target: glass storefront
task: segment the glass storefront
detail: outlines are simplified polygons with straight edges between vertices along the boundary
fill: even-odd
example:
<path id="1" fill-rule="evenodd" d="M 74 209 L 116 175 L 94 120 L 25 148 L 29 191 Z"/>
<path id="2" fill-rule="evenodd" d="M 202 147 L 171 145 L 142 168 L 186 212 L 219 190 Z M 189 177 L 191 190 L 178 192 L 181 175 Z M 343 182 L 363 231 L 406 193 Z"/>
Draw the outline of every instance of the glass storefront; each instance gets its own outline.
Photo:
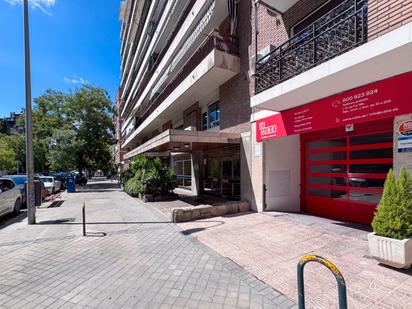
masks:
<path id="1" fill-rule="evenodd" d="M 221 157 L 209 157 L 205 159 L 203 183 L 203 192 L 217 195 L 232 199 L 240 199 L 240 161 L 239 157 L 227 156 Z"/>
<path id="2" fill-rule="evenodd" d="M 174 168 L 174 173 L 177 175 L 178 187 L 190 190 L 191 188 L 192 181 L 191 172 L 191 161 L 190 159 L 188 160 L 181 160 L 175 161 Z"/>

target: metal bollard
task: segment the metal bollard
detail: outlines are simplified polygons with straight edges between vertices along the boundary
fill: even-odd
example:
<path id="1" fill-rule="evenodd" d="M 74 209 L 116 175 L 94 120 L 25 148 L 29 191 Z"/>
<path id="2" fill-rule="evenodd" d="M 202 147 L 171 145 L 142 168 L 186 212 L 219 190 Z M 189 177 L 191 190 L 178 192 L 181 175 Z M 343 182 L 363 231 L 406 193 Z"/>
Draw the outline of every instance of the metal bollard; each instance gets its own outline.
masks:
<path id="1" fill-rule="evenodd" d="M 83 226 L 83 236 L 86 236 L 86 225 L 85 210 L 85 203 L 83 202 L 82 210 Z"/>
<path id="2" fill-rule="evenodd" d="M 297 266 L 298 295 L 298 305 L 299 309 L 305 309 L 304 281 L 304 266 L 309 262 L 317 262 L 325 266 L 332 272 L 335 277 L 337 281 L 338 287 L 338 291 L 339 309 L 347 309 L 347 305 L 346 284 L 342 274 L 339 270 L 333 263 L 326 259 L 320 256 L 314 255 L 306 255 L 301 257 Z"/>

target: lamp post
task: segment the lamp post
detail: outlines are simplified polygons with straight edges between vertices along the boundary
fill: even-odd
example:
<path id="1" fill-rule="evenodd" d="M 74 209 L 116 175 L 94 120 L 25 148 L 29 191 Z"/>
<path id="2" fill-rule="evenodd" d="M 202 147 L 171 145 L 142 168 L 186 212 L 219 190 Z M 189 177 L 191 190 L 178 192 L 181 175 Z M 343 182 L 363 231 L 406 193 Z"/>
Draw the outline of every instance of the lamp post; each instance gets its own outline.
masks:
<path id="1" fill-rule="evenodd" d="M 29 29 L 28 0 L 24 0 L 24 34 L 25 56 L 25 93 L 26 97 L 25 120 L 26 146 L 26 162 L 27 184 L 27 208 L 28 224 L 36 224 L 36 219 L 35 215 L 36 211 L 34 192 L 34 162 L 33 155 L 32 132 L 32 113 L 31 90 L 30 56 Z"/>

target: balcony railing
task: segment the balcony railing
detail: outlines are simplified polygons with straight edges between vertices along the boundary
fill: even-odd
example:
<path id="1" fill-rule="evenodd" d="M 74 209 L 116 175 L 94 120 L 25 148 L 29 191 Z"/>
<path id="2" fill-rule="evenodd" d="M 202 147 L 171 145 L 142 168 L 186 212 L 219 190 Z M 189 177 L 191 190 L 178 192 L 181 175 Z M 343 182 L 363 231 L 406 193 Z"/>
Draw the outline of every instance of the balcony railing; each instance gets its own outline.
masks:
<path id="1" fill-rule="evenodd" d="M 256 62 L 255 81 L 255 94 L 259 93 L 299 74 L 311 68 L 331 59 L 352 49 L 366 42 L 367 40 L 367 0 L 347 0 L 323 16 L 273 51 Z"/>
<path id="2" fill-rule="evenodd" d="M 221 38 L 215 33 L 211 33 L 194 54 L 190 58 L 183 66 L 181 70 L 177 74 L 168 84 L 159 95 L 156 96 L 151 100 L 146 103 L 139 106 L 137 116 L 136 128 L 157 108 L 186 77 L 191 73 L 212 50 L 216 49 L 230 54 L 239 55 L 238 47 L 238 43 L 236 39 L 232 38 L 228 41 Z"/>
<path id="3" fill-rule="evenodd" d="M 161 50 L 158 56 L 153 64 L 150 69 L 146 70 L 142 78 L 142 82 L 139 84 L 141 85 L 135 94 L 133 94 L 133 98 L 129 98 L 132 100 L 139 97 L 142 93 L 148 83 L 154 72 L 157 68 L 164 56 L 168 50 L 171 44 L 190 12 L 197 0 L 189 0 L 186 4 L 183 10 L 174 26 L 173 30 L 171 34 L 168 38 L 164 46 Z M 137 74 L 137 69 L 135 74 L 126 90 L 125 99 L 127 99 L 130 95 L 132 85 Z M 133 104 L 130 104 L 127 112 L 126 113 L 125 118 L 128 117 Z M 135 52 L 135 48 L 132 54 L 133 56 Z M 134 45 L 137 46 L 137 44 Z"/>

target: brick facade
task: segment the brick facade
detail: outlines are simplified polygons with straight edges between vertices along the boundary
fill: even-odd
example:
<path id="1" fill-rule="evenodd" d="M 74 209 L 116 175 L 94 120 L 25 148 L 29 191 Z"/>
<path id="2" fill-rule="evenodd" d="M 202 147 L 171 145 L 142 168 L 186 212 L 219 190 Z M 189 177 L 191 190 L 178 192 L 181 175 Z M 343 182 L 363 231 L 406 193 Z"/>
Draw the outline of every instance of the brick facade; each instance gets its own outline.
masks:
<path id="1" fill-rule="evenodd" d="M 258 18 L 258 28 L 259 32 L 257 40 L 258 42 L 258 51 L 271 44 L 276 47 L 287 41 L 290 37 L 291 27 L 293 26 L 328 0 L 302 0 L 298 2 L 282 15 L 272 12 L 263 5 L 259 5 L 257 10 Z M 368 39 L 371 40 L 408 23 L 412 21 L 412 0 L 368 0 Z M 252 33 L 249 51 L 252 58 L 255 53 L 255 11 L 254 0 L 250 0 L 250 4 L 251 10 L 250 21 Z M 249 88 L 252 96 L 254 92 L 254 84 L 252 81 Z"/>
<path id="2" fill-rule="evenodd" d="M 220 130 L 224 132 L 240 133 L 250 130 L 250 116 L 251 112 L 249 86 L 250 82 L 249 73 L 249 64 L 250 54 L 249 47 L 251 43 L 252 30 L 251 28 L 250 21 L 251 7 L 249 1 L 240 1 L 239 6 L 239 22 L 236 35 L 239 40 L 240 73 L 221 86 L 219 90 L 220 126 Z"/>
<path id="3" fill-rule="evenodd" d="M 298 2 L 286 12 L 282 15 L 271 11 L 263 5 L 259 5 L 257 9 L 258 19 L 258 29 L 259 31 L 257 39 L 257 49 L 258 51 L 271 44 L 276 47 L 287 41 L 290 37 L 290 28 L 322 4 L 328 0 L 304 0 Z M 249 48 L 249 52 L 252 58 L 255 54 L 255 8 L 254 1 L 252 0 L 249 2 L 251 10 L 250 18 L 251 32 L 251 44 Z M 254 92 L 254 83 L 250 83 L 249 89 L 252 96 Z M 249 65 L 254 65 L 251 61 Z"/>
<path id="4" fill-rule="evenodd" d="M 404 25 L 412 21 L 412 0 L 369 0 L 368 5 L 368 32 L 369 40 L 373 39 L 395 29 Z"/>

